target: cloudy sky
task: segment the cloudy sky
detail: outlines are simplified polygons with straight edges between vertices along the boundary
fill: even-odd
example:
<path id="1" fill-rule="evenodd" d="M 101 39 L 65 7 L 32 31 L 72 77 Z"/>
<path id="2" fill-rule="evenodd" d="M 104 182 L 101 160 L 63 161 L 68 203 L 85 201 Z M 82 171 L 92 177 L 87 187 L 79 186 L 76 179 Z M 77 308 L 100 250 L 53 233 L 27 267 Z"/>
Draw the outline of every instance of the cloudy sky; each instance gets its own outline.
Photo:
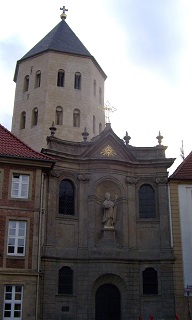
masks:
<path id="1" fill-rule="evenodd" d="M 108 77 L 105 84 L 105 100 L 117 109 L 110 117 L 112 128 L 119 137 L 123 138 L 127 130 L 131 137 L 130 144 L 134 146 L 153 146 L 157 145 L 156 137 L 160 131 L 164 138 L 162 144 L 168 146 L 165 156 L 176 159 L 175 163 L 170 170 L 170 174 L 181 162 L 180 149 L 183 140 L 185 157 L 192 149 L 191 129 L 192 81 L 192 0 L 99 0 L 95 1 L 87 0 L 67 0 L 63 2 L 56 0 L 44 0 L 27 2 L 23 0 L 10 0 L 1 2 L 0 21 L 0 114 L 0 123 L 10 130 L 11 126 L 15 86 L 13 79 L 16 62 L 50 31 L 60 20 L 61 8 L 64 4 L 68 9 L 66 21 L 87 48 L 99 63 Z"/>

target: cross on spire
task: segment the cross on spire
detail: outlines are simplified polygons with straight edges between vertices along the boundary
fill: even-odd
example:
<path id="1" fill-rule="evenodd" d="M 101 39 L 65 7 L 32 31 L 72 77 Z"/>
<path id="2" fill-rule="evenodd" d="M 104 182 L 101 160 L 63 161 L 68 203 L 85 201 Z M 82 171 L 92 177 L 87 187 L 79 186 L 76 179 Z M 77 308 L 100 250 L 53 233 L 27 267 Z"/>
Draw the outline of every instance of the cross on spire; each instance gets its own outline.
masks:
<path id="1" fill-rule="evenodd" d="M 65 12 L 69 10 L 64 7 L 66 6 L 64 6 L 61 8 L 59 9 L 63 11 L 61 15 L 60 16 L 62 20 L 65 20 L 67 16 Z"/>
<path id="2" fill-rule="evenodd" d="M 64 5 L 62 9 L 61 7 L 60 10 L 63 10 L 63 14 L 64 14 L 66 13 L 64 12 L 69 10 L 64 8 L 66 7 Z"/>

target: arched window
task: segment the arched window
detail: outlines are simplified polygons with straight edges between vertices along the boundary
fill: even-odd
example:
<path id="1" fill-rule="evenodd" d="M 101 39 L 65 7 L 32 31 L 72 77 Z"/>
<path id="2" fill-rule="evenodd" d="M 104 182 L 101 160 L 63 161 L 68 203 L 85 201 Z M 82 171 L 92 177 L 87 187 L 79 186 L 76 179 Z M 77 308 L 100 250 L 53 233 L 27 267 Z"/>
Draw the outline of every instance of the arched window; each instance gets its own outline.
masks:
<path id="1" fill-rule="evenodd" d="M 80 110 L 78 109 L 74 109 L 73 114 L 73 127 L 80 127 Z"/>
<path id="2" fill-rule="evenodd" d="M 36 126 L 38 123 L 38 108 L 34 108 L 32 112 L 32 126 Z"/>
<path id="3" fill-rule="evenodd" d="M 40 87 L 41 81 L 41 72 L 39 69 L 36 73 L 35 78 L 35 88 L 36 88 Z"/>
<path id="4" fill-rule="evenodd" d="M 74 83 L 74 87 L 75 89 L 79 89 L 80 91 L 81 87 L 81 73 L 80 72 L 76 72 L 75 75 Z"/>
<path id="5" fill-rule="evenodd" d="M 153 268 L 149 267 L 151 268 L 146 268 L 143 272 L 143 294 L 158 294 L 158 282 L 157 271 Z"/>
<path id="6" fill-rule="evenodd" d="M 99 102 L 101 105 L 102 101 L 102 91 L 100 87 L 99 89 Z"/>
<path id="7" fill-rule="evenodd" d="M 58 291 L 58 294 L 72 294 L 73 292 L 73 271 L 70 267 L 64 266 L 66 267 L 62 267 L 59 271 Z"/>
<path id="8" fill-rule="evenodd" d="M 102 125 L 103 124 L 99 123 L 99 135 L 102 131 Z"/>
<path id="9" fill-rule="evenodd" d="M 59 187 L 59 214 L 75 215 L 74 214 L 74 188 L 73 183 L 69 180 L 62 180 Z"/>
<path id="10" fill-rule="evenodd" d="M 94 114 L 93 116 L 93 132 L 95 135 L 95 124 L 96 120 Z"/>
<path id="11" fill-rule="evenodd" d="M 20 119 L 20 129 L 25 129 L 26 121 L 26 113 L 24 110 L 21 114 Z"/>
<path id="12" fill-rule="evenodd" d="M 93 91 L 95 97 L 96 95 L 96 80 L 94 80 L 93 87 Z"/>
<path id="13" fill-rule="evenodd" d="M 156 217 L 155 198 L 155 194 L 154 190 L 151 185 L 145 184 L 141 186 L 139 190 L 139 217 L 142 218 L 154 218 Z"/>
<path id="14" fill-rule="evenodd" d="M 57 79 L 57 86 L 60 87 L 64 87 L 65 75 L 65 73 L 63 69 L 59 69 Z"/>
<path id="15" fill-rule="evenodd" d="M 56 108 L 55 121 L 56 125 L 62 125 L 63 123 L 63 108 L 61 106 L 57 106 Z"/>
<path id="16" fill-rule="evenodd" d="M 28 91 L 29 87 L 29 75 L 26 75 L 24 79 L 24 92 Z"/>

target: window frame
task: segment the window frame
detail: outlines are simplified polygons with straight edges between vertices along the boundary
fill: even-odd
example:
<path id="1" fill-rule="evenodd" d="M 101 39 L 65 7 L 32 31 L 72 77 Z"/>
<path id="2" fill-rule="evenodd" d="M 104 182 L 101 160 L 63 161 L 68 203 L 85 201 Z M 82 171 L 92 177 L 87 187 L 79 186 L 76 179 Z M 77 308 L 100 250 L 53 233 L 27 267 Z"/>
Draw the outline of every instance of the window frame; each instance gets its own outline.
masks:
<path id="1" fill-rule="evenodd" d="M 26 111 L 22 111 L 20 117 L 20 130 L 22 130 L 26 128 Z"/>
<path id="2" fill-rule="evenodd" d="M 25 75 L 24 80 L 23 86 L 23 90 L 24 92 L 28 92 L 29 90 L 29 83 L 30 79 L 29 75 Z"/>
<path id="3" fill-rule="evenodd" d="M 26 256 L 26 251 L 27 233 L 27 222 L 28 221 L 20 219 L 22 220 L 9 219 L 8 223 L 7 232 L 7 256 L 17 256 L 22 257 Z M 25 228 L 20 228 L 19 225 L 22 223 L 24 223 Z M 23 252 L 21 253 L 17 252 L 19 248 L 23 248 Z M 9 252 L 9 248 L 12 247 L 14 248 L 14 252 Z M 15 240 L 14 241 L 14 244 L 10 245 L 9 244 L 11 239 Z M 19 245 L 19 243 L 22 239 L 23 241 L 23 246 Z M 19 231 L 22 230 L 23 230 L 23 235 L 19 235 Z M 11 224 L 15 223 L 15 228 L 11 228 Z M 15 230 L 15 234 L 10 234 L 13 233 L 13 230 Z"/>
<path id="4" fill-rule="evenodd" d="M 149 221 L 152 220 L 156 220 L 158 218 L 157 213 L 158 212 L 157 207 L 157 199 L 156 188 L 149 182 L 144 182 L 138 186 L 137 194 L 138 204 L 138 218 L 141 220 Z M 143 217 L 141 216 L 140 207 L 140 191 L 142 187 L 145 187 L 143 186 L 148 186 L 153 190 L 154 194 L 154 204 L 153 202 L 154 208 L 154 215 L 153 217 L 148 216 L 144 217 L 143 215 Z"/>
<path id="5" fill-rule="evenodd" d="M 71 267 L 67 266 L 64 266 L 60 268 L 58 274 L 58 294 L 61 295 L 73 295 L 74 289 L 74 271 Z M 70 270 L 70 274 L 65 274 L 62 278 L 61 275 L 62 270 L 64 271 L 65 269 L 68 273 Z M 66 280 L 67 277 L 70 277 L 70 283 L 68 283 L 66 284 L 67 281 Z"/>
<path id="6" fill-rule="evenodd" d="M 38 70 L 35 75 L 35 88 L 39 88 L 41 85 L 41 72 L 42 71 Z"/>
<path id="7" fill-rule="evenodd" d="M 68 216 L 74 217 L 75 215 L 75 187 L 74 183 L 71 179 L 65 178 L 61 180 L 59 184 L 59 191 L 58 212 L 59 216 L 65 216 L 70 217 Z M 61 202 L 60 198 L 60 194 L 61 184 L 64 181 L 69 182 L 71 185 L 73 193 L 72 211 L 74 213 L 59 212 L 61 211 L 60 208 Z M 67 211 L 67 209 L 64 210 Z"/>
<path id="8" fill-rule="evenodd" d="M 81 90 L 81 87 L 82 77 L 80 72 L 75 72 L 74 79 L 74 89 L 79 90 Z"/>
<path id="9" fill-rule="evenodd" d="M 11 198 L 14 199 L 29 199 L 29 195 L 30 179 L 30 174 L 21 173 L 13 172 L 12 172 L 11 179 Z M 15 182 L 15 185 L 17 182 L 18 186 L 18 189 L 15 189 L 16 190 L 18 190 L 18 195 L 17 197 L 14 193 L 14 189 L 13 187 Z M 22 186 L 26 186 L 26 185 L 28 186 L 27 190 L 23 190 L 24 191 L 26 191 L 26 196 L 22 196 L 22 190 Z M 23 176 L 28 177 L 28 181 L 26 182 L 22 182 L 22 177 L 25 177 Z M 17 176 L 19 176 L 19 180 L 18 182 L 13 180 L 14 179 L 14 175 Z M 21 176 L 21 180 L 20 178 Z"/>
<path id="10" fill-rule="evenodd" d="M 158 271 L 153 266 L 149 266 L 145 268 L 142 271 L 142 293 L 144 296 L 159 295 L 159 278 Z M 155 277 L 156 275 L 155 283 L 154 281 L 150 281 L 147 283 L 146 278 L 144 281 L 144 273 L 148 270 L 149 272 L 149 269 L 153 270 Z M 151 288 L 152 288 L 152 291 L 150 292 L 145 292 L 147 291 L 147 286 L 149 287 L 148 289 Z M 155 290 L 154 289 L 154 288 L 151 287 L 153 286 L 155 287 Z M 144 288 L 145 285 L 145 290 Z M 150 291 L 149 289 L 148 291 Z M 157 291 L 155 292 L 153 291 Z"/>
<path id="11" fill-rule="evenodd" d="M 65 85 L 65 71 L 63 69 L 59 69 L 57 75 L 57 87 L 64 87 Z"/>
<path id="12" fill-rule="evenodd" d="M 23 298 L 23 285 L 13 285 L 5 284 L 4 289 L 4 294 L 3 313 L 3 320 L 22 320 Z M 20 317 L 16 316 L 15 315 L 14 313 L 20 311 Z M 20 305 L 20 309 L 18 310 L 14 309 L 16 305 Z M 11 307 L 11 309 L 7 309 L 6 311 L 6 305 L 10 305 Z M 10 312 L 10 316 L 5 316 L 5 312 Z M 11 293 L 9 290 L 8 292 L 8 287 L 11 287 Z M 20 299 L 16 299 L 19 295 L 21 296 Z M 19 291 L 15 291 L 19 288 L 22 289 Z M 12 297 L 10 298 L 12 299 L 7 299 L 8 296 Z"/>

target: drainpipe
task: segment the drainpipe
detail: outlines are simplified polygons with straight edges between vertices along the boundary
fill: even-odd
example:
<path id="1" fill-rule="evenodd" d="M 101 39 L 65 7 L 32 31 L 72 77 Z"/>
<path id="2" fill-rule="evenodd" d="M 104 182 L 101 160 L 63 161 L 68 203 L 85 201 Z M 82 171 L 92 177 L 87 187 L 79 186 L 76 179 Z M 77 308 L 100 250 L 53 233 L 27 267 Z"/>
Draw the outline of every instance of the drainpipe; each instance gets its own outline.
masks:
<path id="1" fill-rule="evenodd" d="M 41 257 L 41 248 L 42 230 L 42 216 L 44 212 L 43 204 L 44 186 L 45 175 L 46 174 L 42 173 L 41 178 L 41 182 L 40 199 L 40 203 L 39 218 L 39 222 L 38 239 L 38 243 L 37 262 L 37 275 L 36 292 L 36 296 L 35 315 L 35 320 L 38 320 L 38 313 L 39 295 L 40 279 L 40 275 Z"/>

